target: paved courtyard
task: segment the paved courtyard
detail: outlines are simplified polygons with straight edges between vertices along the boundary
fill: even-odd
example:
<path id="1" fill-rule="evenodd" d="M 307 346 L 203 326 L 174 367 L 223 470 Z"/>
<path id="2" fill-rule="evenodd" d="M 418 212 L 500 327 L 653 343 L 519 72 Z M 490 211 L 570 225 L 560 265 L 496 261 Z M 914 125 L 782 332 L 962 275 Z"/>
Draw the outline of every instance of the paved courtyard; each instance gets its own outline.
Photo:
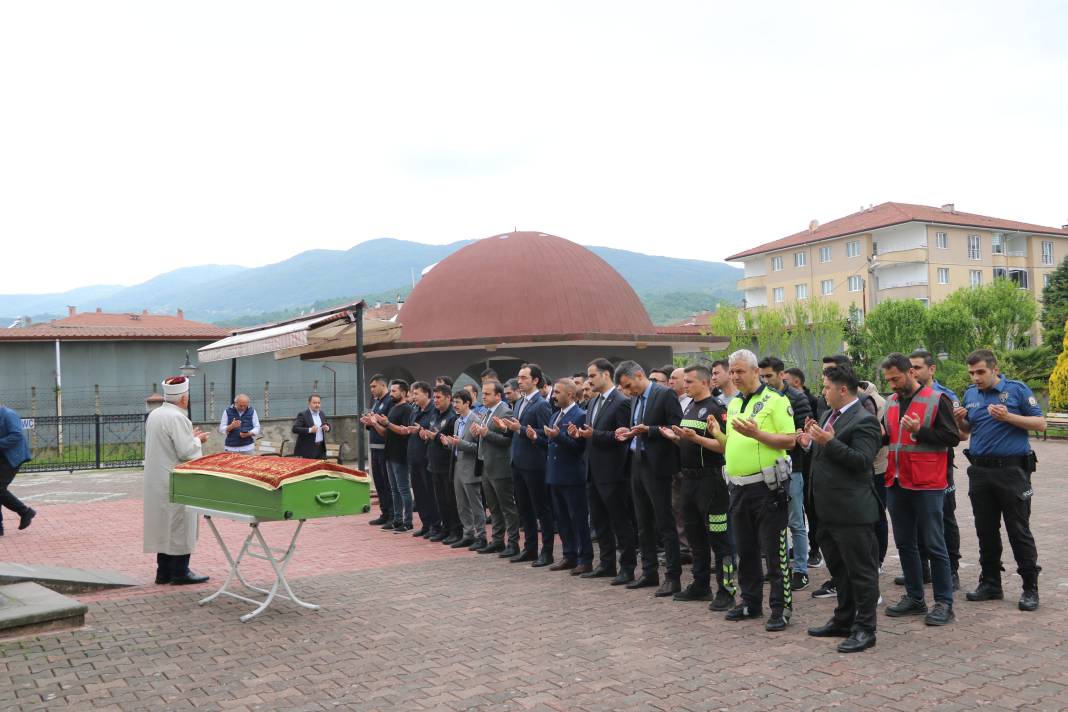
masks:
<path id="1" fill-rule="evenodd" d="M 827 621 L 834 602 L 809 597 L 827 570 L 813 570 L 813 587 L 797 594 L 794 621 L 784 634 L 765 633 L 761 622 L 729 623 L 700 603 L 684 604 L 540 569 L 450 549 L 366 526 L 367 516 L 308 522 L 289 574 L 297 594 L 324 607 L 318 611 L 301 610 L 283 600 L 249 624 L 237 621 L 251 606 L 232 599 L 196 605 L 225 572 L 224 558 L 204 528 L 193 568 L 214 578 L 208 585 L 181 588 L 153 585 L 154 556 L 141 553 L 140 471 L 19 475 L 12 489 L 41 512 L 30 529 L 0 537 L 0 561 L 118 570 L 145 582 L 136 588 L 78 596 L 90 605 L 85 629 L 0 642 L 0 709 L 399 710 L 671 710 L 946 709 L 1068 709 L 1068 555 L 1061 543 L 1068 493 L 1068 442 L 1035 442 L 1041 465 L 1035 477 L 1034 527 L 1040 550 L 1042 608 L 1032 615 L 1016 611 L 1019 577 L 1006 575 L 1007 601 L 973 604 L 957 599 L 957 623 L 942 629 L 926 628 L 921 620 L 880 618 L 876 649 L 847 657 L 834 652 L 835 641 L 808 638 L 804 628 Z M 976 545 L 962 470 L 958 512 L 963 538 L 962 580 L 970 587 L 976 578 Z M 901 594 L 891 581 L 900 569 L 892 546 L 881 585 L 888 603 Z M 269 542 L 282 545 L 295 524 L 264 525 Z M 235 544 L 243 535 L 241 525 L 222 522 L 223 535 Z M 251 567 L 252 579 L 267 580 L 267 567 Z"/>

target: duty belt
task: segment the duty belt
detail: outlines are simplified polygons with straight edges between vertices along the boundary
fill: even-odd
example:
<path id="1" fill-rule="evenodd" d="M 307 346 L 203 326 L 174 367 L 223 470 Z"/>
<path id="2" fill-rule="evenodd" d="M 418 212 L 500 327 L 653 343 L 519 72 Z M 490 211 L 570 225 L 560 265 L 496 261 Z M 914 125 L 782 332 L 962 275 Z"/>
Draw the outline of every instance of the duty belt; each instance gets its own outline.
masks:
<path id="1" fill-rule="evenodd" d="M 383 450 L 385 447 L 384 443 L 380 444 L 376 443 L 371 443 L 368 447 L 372 450 Z"/>
<path id="2" fill-rule="evenodd" d="M 989 468 L 1026 467 L 1028 464 L 1028 456 L 1009 456 L 1005 457 L 995 456 L 982 456 L 972 455 L 971 462 L 974 466 Z"/>
<path id="3" fill-rule="evenodd" d="M 764 483 L 764 475 L 761 471 L 750 475 L 742 476 L 728 475 L 731 484 L 742 486 L 757 483 Z"/>

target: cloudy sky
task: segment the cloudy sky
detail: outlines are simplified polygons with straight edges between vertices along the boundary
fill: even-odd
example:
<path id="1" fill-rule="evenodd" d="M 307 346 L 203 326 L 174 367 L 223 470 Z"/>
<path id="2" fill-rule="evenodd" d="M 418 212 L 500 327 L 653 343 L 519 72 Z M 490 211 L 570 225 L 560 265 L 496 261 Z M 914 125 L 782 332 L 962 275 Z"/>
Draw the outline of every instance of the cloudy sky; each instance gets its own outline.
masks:
<path id="1" fill-rule="evenodd" d="M 520 228 L 551 232 L 582 243 L 712 260 L 879 202 L 956 203 L 958 209 L 1050 225 L 1067 224 L 1068 4 L 1056 2 L 835 3 L 575 2 L 115 2 L 0 3 L 0 230 L 5 264 L 0 293 L 46 292 L 99 283 L 133 284 L 175 267 L 206 263 L 268 264 L 310 248 L 344 249 L 377 236 L 443 243 Z"/>

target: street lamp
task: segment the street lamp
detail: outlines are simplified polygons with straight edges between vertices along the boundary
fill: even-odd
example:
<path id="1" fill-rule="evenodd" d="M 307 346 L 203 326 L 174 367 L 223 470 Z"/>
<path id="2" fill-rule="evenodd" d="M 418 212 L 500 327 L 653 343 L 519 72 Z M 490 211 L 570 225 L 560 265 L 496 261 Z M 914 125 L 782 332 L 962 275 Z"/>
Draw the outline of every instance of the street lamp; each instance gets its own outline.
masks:
<path id="1" fill-rule="evenodd" d="M 189 353 L 188 348 L 185 352 L 185 362 L 179 369 L 181 374 L 188 379 L 192 379 L 196 375 L 198 368 L 190 362 Z M 191 421 L 191 396 L 192 390 L 190 387 L 187 403 L 187 416 Z"/>

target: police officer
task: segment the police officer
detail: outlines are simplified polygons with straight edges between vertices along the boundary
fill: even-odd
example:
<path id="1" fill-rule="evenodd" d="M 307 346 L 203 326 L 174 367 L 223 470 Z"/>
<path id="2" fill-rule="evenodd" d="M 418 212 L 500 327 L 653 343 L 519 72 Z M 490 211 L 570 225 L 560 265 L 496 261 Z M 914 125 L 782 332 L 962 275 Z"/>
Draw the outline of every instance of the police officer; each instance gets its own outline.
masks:
<path id="1" fill-rule="evenodd" d="M 727 613 L 726 620 L 735 621 L 762 616 L 763 585 L 762 554 L 768 566 L 770 616 L 764 628 L 770 632 L 785 630 L 792 612 L 792 597 L 787 557 L 788 512 L 787 505 L 791 465 L 786 451 L 793 448 L 797 439 L 790 400 L 762 383 L 755 354 L 745 349 L 734 352 L 729 359 L 730 378 L 740 393 L 729 403 L 726 430 L 721 430 L 714 420 L 710 421 L 711 434 L 725 445 L 725 470 L 732 485 L 731 504 L 731 524 L 739 560 L 737 570 L 742 602 Z"/>
<path id="2" fill-rule="evenodd" d="M 1036 458 L 1029 444 L 1029 431 L 1045 431 L 1046 424 L 1032 391 L 1022 382 L 1007 379 L 999 373 L 995 354 L 983 349 L 972 352 L 966 360 L 973 385 L 965 391 L 963 406 L 956 409 L 954 414 L 961 432 L 971 434 L 971 446 L 964 452 L 971 464 L 968 469 L 969 491 L 979 545 L 981 574 L 977 590 L 965 594 L 968 601 L 1003 599 L 1000 524 L 1002 517 L 1024 588 L 1017 607 L 1023 611 L 1034 611 L 1039 607 L 1037 549 L 1029 524 L 1032 494 L 1031 475 L 1035 469 Z"/>

